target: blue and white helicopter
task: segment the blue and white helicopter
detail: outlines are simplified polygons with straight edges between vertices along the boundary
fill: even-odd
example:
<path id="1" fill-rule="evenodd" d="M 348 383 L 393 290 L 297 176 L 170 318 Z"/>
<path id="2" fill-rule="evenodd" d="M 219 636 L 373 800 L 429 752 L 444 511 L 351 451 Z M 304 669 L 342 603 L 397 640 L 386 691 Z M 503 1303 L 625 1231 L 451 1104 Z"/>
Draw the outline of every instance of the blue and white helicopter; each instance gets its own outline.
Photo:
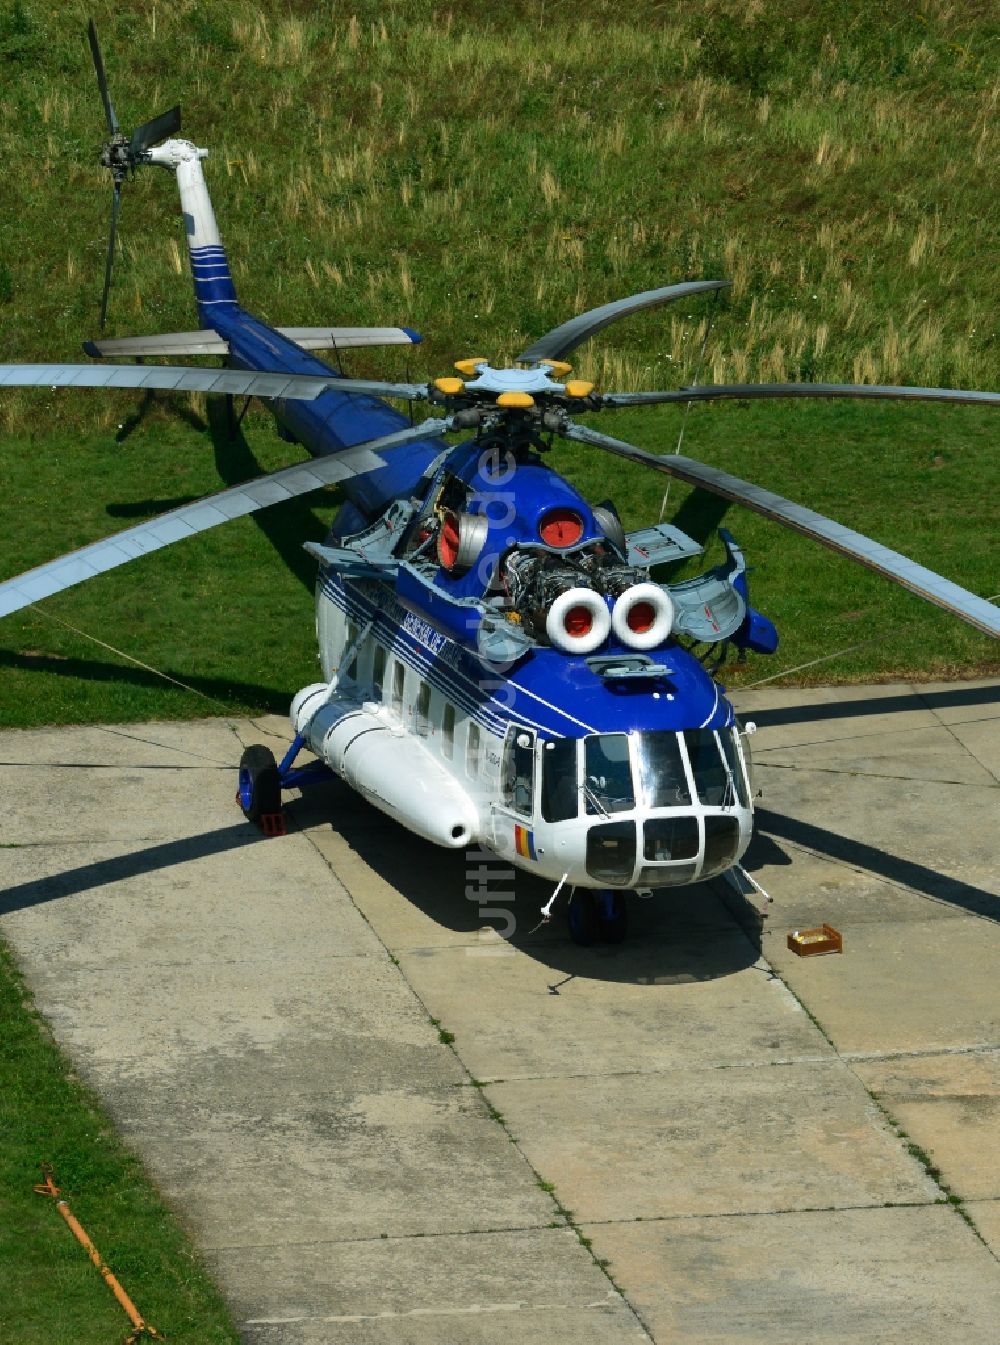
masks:
<path id="1" fill-rule="evenodd" d="M 566 356 L 606 326 L 632 313 L 724 286 L 721 280 L 695 280 L 637 294 L 576 316 L 527 347 L 510 368 L 493 368 L 484 357 L 459 360 L 456 375 L 422 384 L 353 380 L 336 372 L 310 351 L 419 340 L 408 328 L 271 328 L 240 307 L 201 168 L 207 151 L 180 137 L 179 107 L 123 134 L 112 105 L 93 21 L 88 34 L 110 134 L 101 156 L 114 178 L 101 322 L 107 308 L 122 184 L 139 167 L 158 164 L 176 174 L 200 323 L 199 331 L 85 343 L 89 356 L 129 358 L 218 354 L 228 367 L 70 364 L 0 366 L 0 384 L 186 390 L 267 400 L 284 437 L 304 445 L 312 459 L 175 510 L 0 584 L 0 616 L 235 517 L 335 482 L 346 498 L 325 544 L 305 544 L 318 563 L 316 623 L 323 679 L 302 688 L 290 703 L 294 742 L 280 764 L 265 746 L 248 747 L 239 766 L 238 800 L 247 818 L 272 831 L 280 828 L 281 792 L 333 773 L 411 831 L 446 848 L 480 846 L 557 885 L 552 898 L 567 889 L 570 932 L 581 944 L 624 937 L 627 891 L 658 892 L 724 874 L 748 891 L 740 861 L 751 839 L 754 803 L 747 735 L 714 675 L 729 650 L 773 653 L 779 640 L 773 624 L 750 604 L 744 558 L 725 531 L 726 563 L 694 579 L 663 585 L 652 578 L 654 567 L 700 553 L 702 548 L 671 523 L 626 533 L 610 501 L 593 507 L 549 465 L 546 455 L 557 437 L 586 444 L 723 496 L 853 558 L 991 635 L 1000 635 L 1000 612 L 992 604 L 858 533 L 734 476 L 677 454 L 661 457 L 574 421 L 574 413 L 693 400 L 799 397 L 909 398 L 998 405 L 998 393 L 903 387 L 807 384 L 709 385 L 662 392 L 604 393 L 573 377 Z M 436 414 L 415 426 L 391 401 L 427 402 Z M 315 760 L 295 765 L 304 748 Z M 460 432 L 457 447 L 440 436 Z"/>

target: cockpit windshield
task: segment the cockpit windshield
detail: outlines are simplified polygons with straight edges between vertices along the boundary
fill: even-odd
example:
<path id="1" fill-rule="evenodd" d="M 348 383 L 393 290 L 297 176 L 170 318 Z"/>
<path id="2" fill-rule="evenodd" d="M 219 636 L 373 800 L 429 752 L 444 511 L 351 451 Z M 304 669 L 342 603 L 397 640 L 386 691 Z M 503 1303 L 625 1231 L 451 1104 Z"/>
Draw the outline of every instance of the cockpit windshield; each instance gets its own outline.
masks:
<path id="1" fill-rule="evenodd" d="M 607 815 L 634 809 L 635 800 L 630 761 L 628 736 L 624 734 L 604 734 L 585 738 L 584 793 L 586 813 Z"/>
<path id="2" fill-rule="evenodd" d="M 542 754 L 541 812 L 546 821 L 566 821 L 578 815 L 580 797 L 587 816 L 608 817 L 640 807 L 651 810 L 689 808 L 697 803 L 710 808 L 750 807 L 750 792 L 734 729 L 692 729 L 679 733 L 670 730 L 592 735 L 583 740 L 582 760 L 583 778 L 579 777 L 578 739 L 559 739 L 545 744 Z"/>
<path id="3" fill-rule="evenodd" d="M 652 808 L 666 808 L 689 805 L 692 800 L 677 734 L 671 731 L 652 731 L 637 735 L 637 754 L 641 789 L 646 806 Z"/>
<path id="4" fill-rule="evenodd" d="M 727 764 L 721 751 L 716 733 L 710 730 L 698 729 L 683 732 L 698 795 L 702 803 L 709 806 L 732 806 L 735 802 L 735 786 Z"/>

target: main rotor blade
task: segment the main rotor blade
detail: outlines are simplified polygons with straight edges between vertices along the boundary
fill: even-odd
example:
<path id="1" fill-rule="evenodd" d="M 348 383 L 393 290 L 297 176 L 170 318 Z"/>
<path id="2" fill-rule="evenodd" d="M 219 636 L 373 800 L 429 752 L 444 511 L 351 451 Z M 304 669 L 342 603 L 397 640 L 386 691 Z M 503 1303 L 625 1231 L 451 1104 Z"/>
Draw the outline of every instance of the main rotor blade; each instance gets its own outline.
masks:
<path id="1" fill-rule="evenodd" d="M 109 130 L 112 137 L 118 135 L 119 125 L 110 98 L 102 54 L 94 22 L 91 17 L 88 26 L 88 37 L 98 81 L 100 91 L 104 105 Z"/>
<path id="2" fill-rule="evenodd" d="M 655 307 L 685 297 L 728 287 L 731 282 L 714 280 L 684 282 L 663 288 L 643 292 L 617 300 L 580 314 L 545 334 L 516 358 L 518 362 L 529 363 L 547 359 L 560 359 L 579 345 L 610 324 L 640 310 Z"/>
<path id="3" fill-rule="evenodd" d="M 0 364 L 0 386 L 81 387 L 148 389 L 198 392 L 275 399 L 311 400 L 326 391 L 420 400 L 428 396 L 427 385 L 396 384 L 339 378 L 331 372 L 330 376 L 294 375 L 278 372 L 230 370 L 176 366 L 50 364 Z"/>
<path id="4" fill-rule="evenodd" d="M 375 471 L 387 465 L 377 451 L 432 437 L 451 428 L 451 417 L 440 419 L 431 418 L 418 425 L 337 452 L 294 465 L 179 508 L 39 566 L 0 584 L 0 618 L 141 556 L 266 507 L 340 481 Z"/>
<path id="5" fill-rule="evenodd" d="M 113 194 L 109 233 L 109 239 L 100 313 L 100 328 L 104 330 L 115 253 L 117 225 L 121 199 L 121 185 L 120 181 L 115 181 L 113 187 Z"/>
<path id="6" fill-rule="evenodd" d="M 351 447 L 352 452 L 365 450 L 371 453 L 377 453 L 413 442 L 434 438 L 451 430 L 453 426 L 453 416 L 441 418 L 427 418 L 422 422 L 384 436 L 362 442 Z"/>
<path id="7" fill-rule="evenodd" d="M 603 394 L 600 399 L 602 406 L 610 409 L 652 404 L 729 399 L 749 400 L 772 398 L 847 398 L 870 399 L 923 400 L 964 403 L 1000 404 L 1000 393 L 986 391 L 882 385 L 792 383 L 788 384 L 764 384 L 702 385 L 667 391 Z"/>
<path id="8" fill-rule="evenodd" d="M 134 156 L 143 152 L 152 146 L 181 130 L 181 107 L 177 105 L 138 127 L 133 133 L 130 142 L 130 153 Z"/>
<path id="9" fill-rule="evenodd" d="M 1000 638 L 1000 609 L 939 575 L 880 544 L 809 509 L 727 473 L 679 455 L 659 456 L 569 421 L 559 432 L 568 439 L 587 443 L 712 492 L 790 528 L 878 572 L 985 633 Z"/>
<path id="10" fill-rule="evenodd" d="M 179 508 L 35 568 L 0 585 L 0 618 L 134 559 L 236 518 L 316 489 L 387 465 L 364 446 L 292 466 Z"/>

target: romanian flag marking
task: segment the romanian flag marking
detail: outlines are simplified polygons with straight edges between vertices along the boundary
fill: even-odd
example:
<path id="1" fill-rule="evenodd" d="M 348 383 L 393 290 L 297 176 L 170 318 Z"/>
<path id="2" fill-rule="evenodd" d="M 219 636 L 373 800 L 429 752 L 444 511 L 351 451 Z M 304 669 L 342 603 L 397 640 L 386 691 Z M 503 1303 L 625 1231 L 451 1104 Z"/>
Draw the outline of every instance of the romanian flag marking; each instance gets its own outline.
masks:
<path id="1" fill-rule="evenodd" d="M 514 832 L 515 848 L 518 855 L 532 860 L 536 859 L 532 830 L 520 825 L 515 825 Z"/>

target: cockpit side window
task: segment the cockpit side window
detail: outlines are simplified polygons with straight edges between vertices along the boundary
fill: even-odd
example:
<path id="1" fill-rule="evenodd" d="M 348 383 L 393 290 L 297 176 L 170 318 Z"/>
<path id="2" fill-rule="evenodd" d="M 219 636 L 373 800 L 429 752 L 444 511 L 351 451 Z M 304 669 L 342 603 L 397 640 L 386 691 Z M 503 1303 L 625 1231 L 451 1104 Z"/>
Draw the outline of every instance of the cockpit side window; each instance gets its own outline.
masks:
<path id="1" fill-rule="evenodd" d="M 736 742 L 736 732 L 733 728 L 719 731 L 719 737 L 728 766 L 735 784 L 740 804 L 745 808 L 750 806 L 750 802 L 748 785 L 740 759 Z"/>
<path id="2" fill-rule="evenodd" d="M 722 807 L 735 805 L 736 800 L 733 780 L 719 744 L 718 737 L 714 731 L 705 729 L 685 730 L 684 736 L 698 797 L 704 805 Z"/>
<path id="3" fill-rule="evenodd" d="M 542 747 L 541 810 L 543 819 L 548 822 L 557 822 L 576 818 L 579 811 L 579 791 L 577 761 L 577 740 L 564 738 L 545 742 Z"/>
<path id="4" fill-rule="evenodd" d="M 749 737 L 742 723 L 737 719 L 734 729 L 734 737 L 738 740 L 740 750 L 744 764 L 747 786 L 749 794 L 752 798 L 755 792 L 755 786 L 753 762 L 750 746 Z"/>
<path id="5" fill-rule="evenodd" d="M 505 805 L 520 814 L 530 816 L 533 809 L 534 786 L 535 736 L 534 732 L 511 724 L 508 730 L 505 746 L 502 779 L 502 794 Z"/>
<path id="6" fill-rule="evenodd" d="M 583 790 L 587 815 L 607 815 L 635 808 L 635 798 L 632 778 L 628 738 L 626 734 L 604 734 L 585 738 L 585 757 Z"/>
<path id="7" fill-rule="evenodd" d="M 667 808 L 691 805 L 691 793 L 680 748 L 678 735 L 674 731 L 658 730 L 638 734 L 637 750 L 641 789 L 647 806 L 651 808 Z"/>

